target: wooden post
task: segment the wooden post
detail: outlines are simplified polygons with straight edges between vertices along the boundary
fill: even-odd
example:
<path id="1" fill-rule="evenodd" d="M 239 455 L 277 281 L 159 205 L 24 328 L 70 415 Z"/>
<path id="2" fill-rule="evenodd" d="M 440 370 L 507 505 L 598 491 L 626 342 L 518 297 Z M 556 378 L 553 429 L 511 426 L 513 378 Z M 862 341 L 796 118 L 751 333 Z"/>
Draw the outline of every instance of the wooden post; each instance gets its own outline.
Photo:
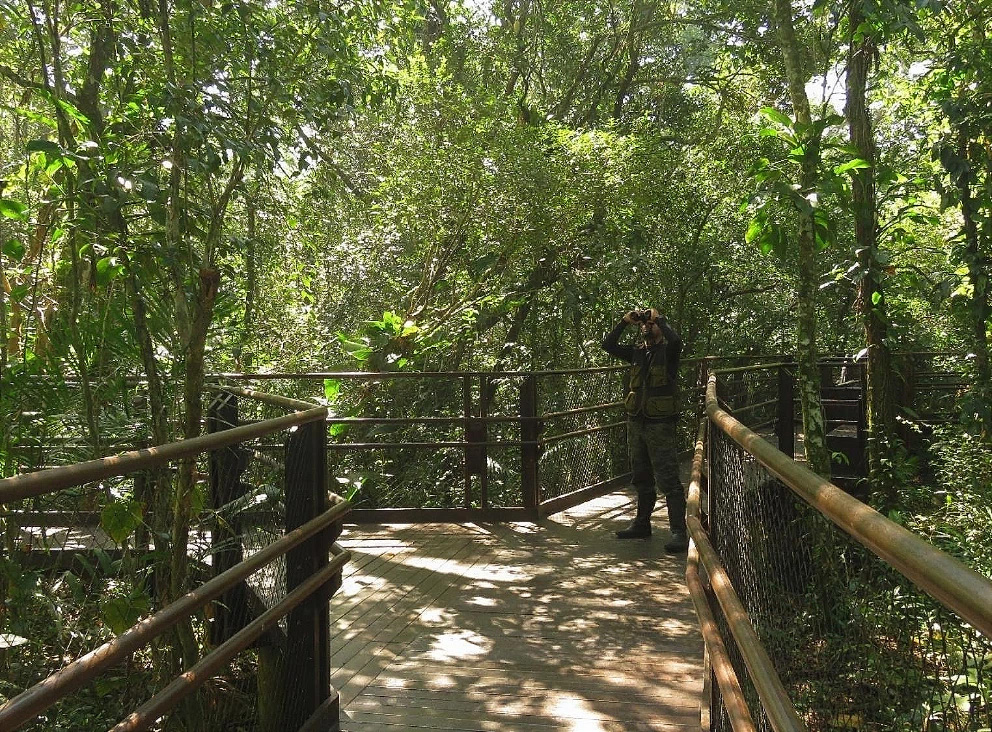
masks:
<path id="1" fill-rule="evenodd" d="M 521 384 L 519 394 L 519 415 L 521 419 L 521 489 L 524 508 L 536 518 L 540 504 L 539 467 L 540 448 L 537 443 L 541 429 L 537 416 L 537 383 L 535 375 L 528 375 Z"/>
<path id="2" fill-rule="evenodd" d="M 330 662 L 328 601 L 336 587 L 326 586 L 292 611 L 287 618 L 287 635 L 282 710 L 285 730 L 298 730 L 305 725 L 325 729 L 338 729 L 338 699 L 330 684 Z M 287 438 L 285 455 L 286 477 L 286 532 L 291 531 L 327 510 L 326 466 L 327 442 L 326 425 L 323 421 L 301 425 Z M 339 523 L 288 552 L 286 556 L 286 592 L 291 591 L 328 563 L 331 546 L 342 529 Z M 341 582 L 339 577 L 332 584 Z"/>
<path id="3" fill-rule="evenodd" d="M 209 470 L 212 507 L 217 510 L 245 494 L 245 486 L 241 479 L 248 462 L 248 452 L 238 444 L 224 448 L 209 453 Z M 215 645 L 227 640 L 251 620 L 246 601 L 244 584 L 240 583 L 224 593 L 214 605 L 214 617 L 210 627 L 210 640 Z M 226 519 L 217 518 L 211 527 L 212 561 L 212 571 L 215 576 L 240 563 L 244 558 L 240 541 L 241 521 L 239 517 L 230 517 Z M 208 409 L 207 424 L 208 434 L 236 427 L 239 421 L 237 395 L 221 392 L 213 401 Z"/>
<path id="4" fill-rule="evenodd" d="M 479 476 L 479 505 L 483 508 L 488 508 L 488 451 L 485 444 L 488 439 L 488 426 L 486 422 L 489 384 L 487 377 L 481 376 L 479 399 L 479 417 L 474 416 L 470 396 L 470 391 L 466 386 L 464 412 L 465 468 L 466 478 L 465 508 L 472 508 L 471 483 L 472 476 Z"/>
<path id="5" fill-rule="evenodd" d="M 480 387 L 480 403 L 479 410 L 481 419 L 479 433 L 483 443 L 488 442 L 488 424 L 485 420 L 489 415 L 489 405 L 491 388 L 488 377 L 482 375 Z M 484 444 L 477 448 L 480 452 L 479 460 L 480 464 L 479 474 L 480 478 L 480 504 L 483 509 L 489 508 L 488 481 L 488 447 Z"/>
<path id="6" fill-rule="evenodd" d="M 717 502 L 718 498 L 719 482 L 714 459 L 715 453 L 713 442 L 714 436 L 717 431 L 714 427 L 712 422 L 707 418 L 706 433 L 707 499 L 707 526 L 711 544 L 716 547 L 718 529 Z"/>
<path id="7" fill-rule="evenodd" d="M 792 459 L 795 455 L 795 418 L 794 395 L 794 377 L 788 366 L 778 366 L 778 395 L 776 429 L 778 449 Z"/>
<path id="8" fill-rule="evenodd" d="M 694 410 L 693 415 L 697 416 L 705 413 L 705 398 L 709 372 L 710 358 L 708 357 L 699 360 L 696 381 L 696 400 L 693 406 Z"/>

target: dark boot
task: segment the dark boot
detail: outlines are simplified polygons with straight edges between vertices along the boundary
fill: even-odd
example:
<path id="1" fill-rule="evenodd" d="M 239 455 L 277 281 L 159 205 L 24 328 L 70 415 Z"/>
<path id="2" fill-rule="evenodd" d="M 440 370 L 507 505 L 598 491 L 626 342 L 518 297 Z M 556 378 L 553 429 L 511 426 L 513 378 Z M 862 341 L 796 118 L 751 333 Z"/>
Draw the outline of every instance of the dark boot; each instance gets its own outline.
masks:
<path id="1" fill-rule="evenodd" d="M 688 538 L 685 532 L 673 531 L 670 539 L 664 546 L 665 551 L 669 553 L 685 553 L 688 548 Z"/>
<path id="2" fill-rule="evenodd" d="M 654 508 L 656 500 L 656 496 L 646 495 L 639 495 L 638 498 L 636 517 L 627 528 L 615 532 L 616 539 L 624 539 L 647 538 L 651 536 L 651 529 L 650 518 Z"/>

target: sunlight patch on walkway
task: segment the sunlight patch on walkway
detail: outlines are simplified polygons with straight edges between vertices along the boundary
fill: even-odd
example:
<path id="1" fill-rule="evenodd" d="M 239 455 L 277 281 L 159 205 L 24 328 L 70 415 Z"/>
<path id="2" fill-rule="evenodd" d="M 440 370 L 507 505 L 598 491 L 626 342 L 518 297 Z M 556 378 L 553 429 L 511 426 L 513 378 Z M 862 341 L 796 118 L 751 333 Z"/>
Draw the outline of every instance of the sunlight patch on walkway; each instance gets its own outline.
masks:
<path id="1" fill-rule="evenodd" d="M 513 565 L 498 567 L 487 565 L 482 566 L 464 563 L 453 560 L 448 560 L 443 567 L 437 567 L 437 559 L 427 556 L 410 556 L 395 560 L 404 565 L 419 568 L 430 569 L 433 573 L 454 575 L 462 578 L 494 582 L 511 582 L 526 579 L 530 576 L 521 568 Z"/>
<path id="2" fill-rule="evenodd" d="M 431 659 L 437 661 L 452 661 L 461 659 L 481 657 L 486 655 L 493 649 L 493 641 L 479 634 L 469 630 L 459 630 L 442 634 L 433 641 L 427 655 Z"/>

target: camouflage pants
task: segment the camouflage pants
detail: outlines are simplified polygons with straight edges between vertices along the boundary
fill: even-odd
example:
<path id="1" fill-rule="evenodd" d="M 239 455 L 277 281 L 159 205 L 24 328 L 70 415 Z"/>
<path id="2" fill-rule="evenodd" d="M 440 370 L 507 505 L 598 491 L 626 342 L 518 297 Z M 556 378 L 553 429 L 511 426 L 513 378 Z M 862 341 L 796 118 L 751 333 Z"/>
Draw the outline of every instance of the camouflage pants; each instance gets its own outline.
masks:
<path id="1" fill-rule="evenodd" d="M 655 423 L 628 420 L 627 427 L 628 450 L 632 475 L 632 485 L 640 499 L 654 501 L 659 491 L 666 496 L 670 528 L 673 533 L 686 533 L 685 515 L 686 507 L 685 490 L 680 477 L 677 451 L 676 426 L 674 422 L 659 422 Z"/>

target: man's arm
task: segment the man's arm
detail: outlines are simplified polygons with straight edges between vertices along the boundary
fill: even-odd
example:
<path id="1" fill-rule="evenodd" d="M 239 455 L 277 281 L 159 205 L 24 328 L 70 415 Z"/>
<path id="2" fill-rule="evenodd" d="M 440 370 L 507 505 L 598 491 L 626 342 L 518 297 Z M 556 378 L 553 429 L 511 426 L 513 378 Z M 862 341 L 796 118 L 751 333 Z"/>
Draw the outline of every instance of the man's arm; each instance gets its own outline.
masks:
<path id="1" fill-rule="evenodd" d="M 681 338 L 664 317 L 659 317 L 656 321 L 666 340 L 666 360 L 671 364 L 678 364 L 683 345 Z"/>
<path id="2" fill-rule="evenodd" d="M 619 345 L 619 339 L 628 324 L 625 315 L 624 319 L 621 319 L 610 333 L 606 335 L 602 343 L 602 348 L 611 355 L 621 359 L 629 363 L 632 362 L 634 349 L 632 345 Z"/>

